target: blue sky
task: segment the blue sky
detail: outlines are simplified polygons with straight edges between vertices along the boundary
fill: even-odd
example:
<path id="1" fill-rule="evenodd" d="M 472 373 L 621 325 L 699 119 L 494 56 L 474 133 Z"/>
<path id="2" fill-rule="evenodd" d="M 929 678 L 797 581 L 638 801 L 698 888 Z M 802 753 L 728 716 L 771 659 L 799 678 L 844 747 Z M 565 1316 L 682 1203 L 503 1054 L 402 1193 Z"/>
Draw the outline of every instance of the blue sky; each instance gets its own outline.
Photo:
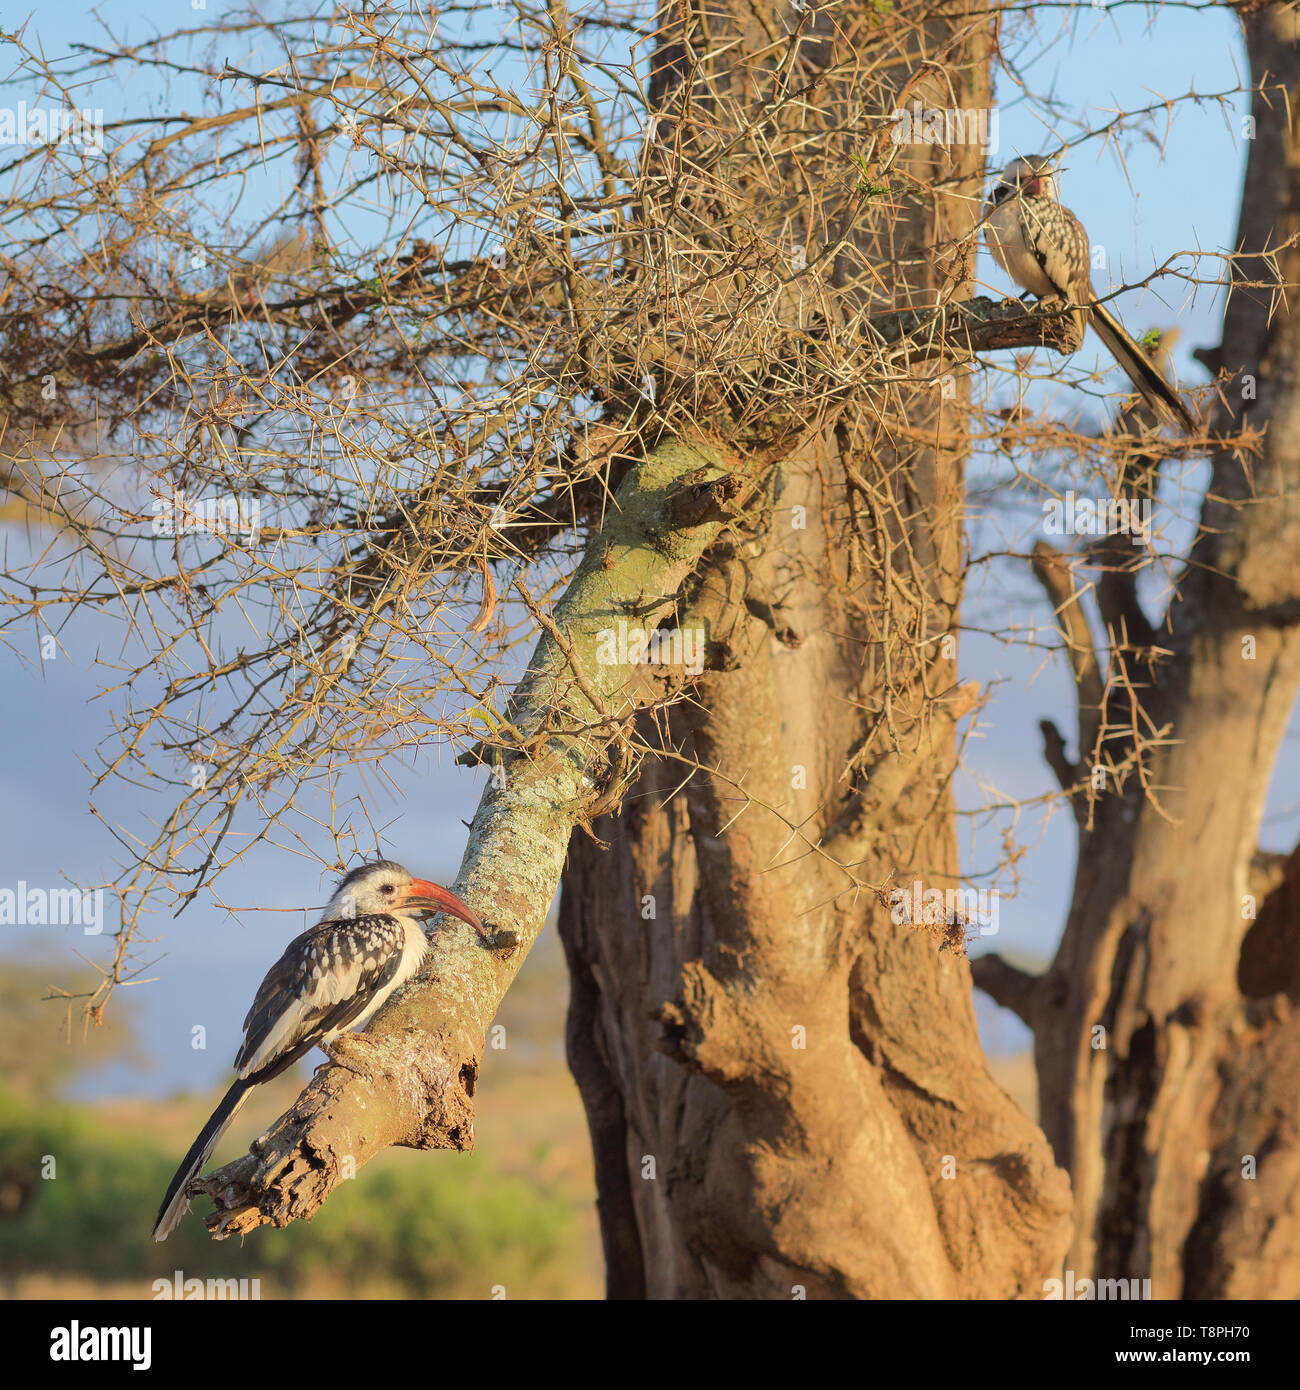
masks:
<path id="1" fill-rule="evenodd" d="M 121 850 L 86 810 L 87 773 L 81 762 L 110 731 L 92 661 L 98 641 L 114 641 L 82 621 L 58 658 L 42 667 L 34 651 L 0 651 L 0 671 L 10 729 L 19 731 L 0 770 L 0 885 L 60 883 L 63 872 L 82 883 L 113 877 Z M 1038 39 L 1006 47 L 1026 63 L 1025 77 L 1036 95 L 1051 93 L 1063 117 L 1053 132 L 1033 105 L 1007 83 L 1001 85 L 998 166 L 1014 154 L 1049 149 L 1113 114 L 1188 92 L 1214 93 L 1237 85 L 1243 63 L 1234 20 L 1224 12 L 1149 11 L 1127 6 L 1111 14 L 1085 5 L 1074 12 L 1041 11 Z M 1233 238 L 1245 150 L 1237 129 L 1214 103 L 1179 106 L 1167 131 L 1163 117 L 1123 132 L 1116 147 L 1094 140 L 1071 151 L 1061 190 L 1107 252 L 1108 270 L 1094 275 L 1097 286 L 1140 277 L 1176 251 L 1225 249 Z M 223 1075 L 238 1043 L 238 1026 L 262 973 L 304 921 L 301 915 L 245 911 L 228 918 L 201 901 L 176 921 L 157 916 L 156 984 L 139 986 L 122 1001 L 132 1010 L 153 1068 L 113 1067 L 88 1082 L 96 1094 L 209 1087 Z M 1040 716 L 1068 720 L 1071 681 L 1063 664 L 970 633 L 961 644 L 962 674 L 983 684 L 1004 682 L 969 749 L 958 797 L 966 808 L 983 802 L 982 780 L 1017 798 L 1038 795 L 1050 786 L 1035 727 Z M 391 823 L 382 848 L 422 875 L 449 880 L 457 866 L 481 781 L 447 757 L 396 772 L 397 790 L 344 778 L 341 795 L 362 795 L 375 823 Z M 1060 811 L 1045 824 L 1031 816 L 1019 828 L 1030 845 L 1016 899 L 1002 902 L 998 946 L 1050 956 L 1068 903 L 1074 854 L 1072 819 Z M 1170 280 L 1162 293 L 1131 293 L 1116 308 L 1132 331 L 1177 322 L 1184 331 L 1176 362 L 1184 384 L 1204 381 L 1190 349 L 1218 342 L 1220 306 L 1209 288 L 1189 298 L 1182 283 Z M 264 847 L 248 858 L 237 882 L 222 885 L 228 900 L 240 907 L 292 908 L 323 900 L 328 885 L 301 859 Z M 1003 568 L 992 583 L 972 583 L 971 612 L 1048 623 L 1050 616 L 1031 579 Z M 98 7 L 115 31 L 134 39 L 190 21 L 210 22 L 227 7 L 210 0 L 203 15 L 172 3 L 110 2 Z M 98 949 L 74 929 L 0 927 L 0 954 Z M 87 20 L 38 10 L 29 27 L 50 54 L 74 36 L 101 41 Z M 977 995 L 987 1042 L 999 1052 L 1024 1045 L 1024 1030 Z M 1000 839 L 988 826 L 961 839 L 964 864 L 974 873 L 994 862 Z M 1268 848 L 1291 848 L 1298 828 L 1289 804 L 1273 796 L 1266 831 Z M 141 798 L 119 791 L 104 801 L 127 820 L 151 810 Z M 143 86 L 102 99 L 111 119 L 115 102 L 156 108 Z M 984 255 L 978 273 L 991 290 L 1011 289 Z M 1025 550 L 1031 543 L 1030 522 L 1000 522 Z M 1285 746 L 1281 782 L 1295 781 L 1294 735 Z M 207 1052 L 190 1051 L 190 1029 L 199 1022 L 208 1028 Z M 10 82 L 0 104 L 37 96 Z M 21 562 L 27 542 L 9 535 L 10 561 Z M 1098 343 L 1089 337 L 1082 364 L 1104 359 Z M 1064 23 L 1074 37 L 1052 45 Z M 53 1016 L 48 1045 L 60 1045 Z M 975 526 L 976 547 L 988 537 Z"/>

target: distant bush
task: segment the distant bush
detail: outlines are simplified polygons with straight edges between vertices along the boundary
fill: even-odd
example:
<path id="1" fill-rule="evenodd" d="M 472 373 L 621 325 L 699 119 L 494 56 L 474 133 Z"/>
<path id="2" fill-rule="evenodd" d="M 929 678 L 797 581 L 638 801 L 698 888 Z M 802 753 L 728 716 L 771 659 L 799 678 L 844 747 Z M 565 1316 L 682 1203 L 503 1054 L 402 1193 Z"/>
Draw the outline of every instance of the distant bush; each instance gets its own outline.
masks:
<path id="1" fill-rule="evenodd" d="M 99 1133 L 89 1115 L 58 1105 L 33 1106 L 0 1088 L 0 1275 L 64 1274 L 104 1281 L 141 1281 L 141 1297 L 152 1298 L 152 1281 L 181 1269 L 187 1278 L 261 1278 L 290 1293 L 331 1287 L 335 1292 L 429 1298 L 490 1297 L 493 1285 L 503 1285 L 511 1297 L 563 1296 L 575 1256 L 576 1214 L 562 1198 L 489 1168 L 477 1156 L 429 1155 L 384 1158 L 337 1191 L 314 1221 L 218 1243 L 209 1240 L 198 1217 L 187 1219 L 164 1245 L 156 1245 L 150 1234 L 156 1208 L 178 1158 L 134 1138 Z M 46 1155 L 54 1161 L 54 1177 L 41 1177 Z"/>

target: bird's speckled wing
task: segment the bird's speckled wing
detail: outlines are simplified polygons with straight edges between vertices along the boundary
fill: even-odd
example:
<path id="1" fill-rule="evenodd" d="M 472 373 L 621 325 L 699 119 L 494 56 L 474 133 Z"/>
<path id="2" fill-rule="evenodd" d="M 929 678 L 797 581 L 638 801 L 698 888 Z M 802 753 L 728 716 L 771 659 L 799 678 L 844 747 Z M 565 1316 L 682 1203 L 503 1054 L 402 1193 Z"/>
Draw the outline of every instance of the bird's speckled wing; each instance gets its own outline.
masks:
<path id="1" fill-rule="evenodd" d="M 348 1028 L 374 999 L 375 993 L 392 979 L 401 964 L 405 935 L 403 924 L 392 916 L 377 914 L 321 924 L 295 938 L 263 980 L 244 1023 L 245 1039 L 234 1064 L 240 1078 L 269 1079 L 308 1052 L 323 1035 Z"/>
<path id="2" fill-rule="evenodd" d="M 1025 198 L 1017 201 L 1025 245 L 1056 293 L 1084 306 L 1091 300 L 1090 281 L 1090 246 L 1086 229 L 1072 211 L 1051 198 Z"/>

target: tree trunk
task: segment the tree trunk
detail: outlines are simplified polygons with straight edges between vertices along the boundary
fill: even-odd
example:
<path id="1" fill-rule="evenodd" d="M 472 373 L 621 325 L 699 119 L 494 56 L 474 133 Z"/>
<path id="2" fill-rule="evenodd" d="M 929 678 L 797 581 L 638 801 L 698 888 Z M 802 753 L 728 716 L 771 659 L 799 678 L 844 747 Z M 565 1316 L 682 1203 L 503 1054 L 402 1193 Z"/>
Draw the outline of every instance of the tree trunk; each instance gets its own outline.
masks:
<path id="1" fill-rule="evenodd" d="M 953 886 L 958 877 L 950 788 L 955 720 L 971 706 L 971 692 L 955 690 L 953 633 L 960 594 L 963 447 L 942 399 L 962 385 L 940 364 L 931 383 L 890 392 L 884 386 L 784 460 L 778 503 L 766 526 L 709 551 L 679 621 L 707 633 L 707 669 L 660 734 L 664 755 L 646 764 L 618 819 L 596 821 L 605 849 L 580 832 L 571 841 L 559 919 L 574 982 L 567 1044 L 592 1131 L 611 1297 L 1037 1297 L 1068 1241 L 1069 1188 L 1039 1131 L 989 1077 L 978 1040 L 964 951 L 940 951 L 933 936 L 892 920 L 867 885 Z M 982 168 L 978 146 L 904 149 L 890 197 L 847 236 L 836 265 L 845 305 L 879 311 L 932 303 L 949 276 L 961 276 L 979 202 Z M 864 6 L 858 41 L 883 22 L 900 48 L 886 86 L 935 107 L 988 106 L 988 16 L 904 6 L 886 19 Z M 835 72 L 853 32 L 817 18 L 798 80 L 818 79 L 799 120 L 860 129 L 853 85 Z M 712 49 L 752 76 L 772 69 L 763 22 L 746 7 L 725 23 L 710 15 Z M 669 44 L 656 91 L 668 110 L 697 109 L 706 97 L 673 87 Z M 837 233 L 814 215 L 794 231 L 810 258 Z M 854 271 L 864 262 L 889 267 L 887 294 Z M 781 159 L 781 129 L 748 157 Z M 716 122 L 726 75 L 704 82 Z M 788 161 L 792 204 L 802 187 Z M 732 36 L 754 56 L 737 61 Z"/>
<path id="2" fill-rule="evenodd" d="M 1300 383 L 1300 323 L 1271 287 L 1300 281 L 1300 250 L 1286 242 L 1300 231 L 1299 32 L 1293 7 L 1267 7 L 1243 18 L 1256 95 L 1234 275 L 1220 350 L 1206 357 L 1238 372 L 1215 424 L 1228 440 L 1214 456 L 1201 533 L 1161 631 L 1112 656 L 1100 712 L 1080 685 L 1080 764 L 1106 771 L 1105 790 L 1081 823 L 1078 873 L 1066 931 L 1048 975 L 1031 981 L 995 961 L 981 961 L 976 980 L 1024 1016 L 1034 1031 L 1044 1127 L 1076 1190 L 1076 1238 L 1068 1259 L 1077 1276 L 1150 1279 L 1154 1298 L 1295 1298 L 1300 1287 L 1300 1016 L 1293 1015 L 1300 939 L 1294 865 L 1257 914 L 1255 904 L 1271 884 L 1257 872 L 1258 835 L 1269 781 L 1300 682 Z M 1109 575 L 1099 591 L 1108 639 L 1145 630 L 1131 575 Z M 1145 729 L 1144 774 L 1113 775 L 1134 750 L 1133 730 Z M 1261 458 L 1231 442 L 1238 429 L 1265 430 Z M 1134 720 L 1130 681 L 1145 714 Z M 1148 663 L 1152 644 L 1167 654 Z"/>

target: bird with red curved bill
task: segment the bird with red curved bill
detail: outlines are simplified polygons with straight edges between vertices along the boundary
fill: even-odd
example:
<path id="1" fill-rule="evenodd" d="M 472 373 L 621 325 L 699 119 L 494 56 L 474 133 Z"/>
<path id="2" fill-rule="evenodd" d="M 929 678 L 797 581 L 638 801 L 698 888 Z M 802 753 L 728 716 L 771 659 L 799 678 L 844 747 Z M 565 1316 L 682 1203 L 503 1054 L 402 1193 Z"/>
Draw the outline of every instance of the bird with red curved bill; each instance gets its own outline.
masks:
<path id="1" fill-rule="evenodd" d="M 183 1159 L 162 1200 L 153 1233 L 157 1241 L 165 1240 L 189 1208 L 190 1188 L 254 1087 L 278 1076 L 315 1047 L 327 1049 L 342 1032 L 362 1029 L 395 991 L 418 971 L 430 943 L 417 919 L 442 912 L 463 919 L 492 946 L 514 945 L 514 933 L 491 933 L 478 915 L 453 892 L 429 881 L 413 877 L 401 864 L 381 859 L 358 867 L 341 879 L 319 923 L 292 940 L 260 985 L 243 1025 L 244 1039 L 235 1061 L 236 1078 Z"/>
<path id="2" fill-rule="evenodd" d="M 1091 254 L 1088 233 L 1076 214 L 1060 202 L 1052 160 L 1044 155 L 1015 158 L 1005 167 L 986 205 L 986 240 L 995 260 L 1023 290 L 1043 300 L 1060 300 L 1069 305 L 1081 331 L 1091 325 L 1130 380 L 1145 408 L 1156 420 L 1165 419 L 1192 437 L 1198 433 L 1198 423 L 1177 391 L 1165 378 L 1158 365 L 1095 294 L 1090 279 Z"/>

